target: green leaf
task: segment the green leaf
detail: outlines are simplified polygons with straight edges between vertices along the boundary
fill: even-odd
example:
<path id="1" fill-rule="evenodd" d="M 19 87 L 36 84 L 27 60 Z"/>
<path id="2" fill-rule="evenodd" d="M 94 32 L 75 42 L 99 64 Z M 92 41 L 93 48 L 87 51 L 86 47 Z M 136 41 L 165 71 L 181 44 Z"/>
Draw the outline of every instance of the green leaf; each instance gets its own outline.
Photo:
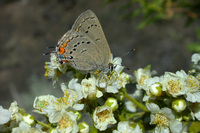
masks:
<path id="1" fill-rule="evenodd" d="M 196 133 L 200 132 L 200 125 L 199 127 L 200 123 L 199 121 L 194 121 L 196 122 L 191 122 L 191 126 L 189 127 L 188 132 L 192 133 Z"/>
<path id="2" fill-rule="evenodd" d="M 195 43 L 191 43 L 187 45 L 187 47 L 190 51 L 195 52 L 200 52 L 200 43 L 194 42 Z"/>
<path id="3" fill-rule="evenodd" d="M 196 28 L 195 31 L 196 29 L 196 34 L 198 39 L 200 39 L 200 28 Z"/>

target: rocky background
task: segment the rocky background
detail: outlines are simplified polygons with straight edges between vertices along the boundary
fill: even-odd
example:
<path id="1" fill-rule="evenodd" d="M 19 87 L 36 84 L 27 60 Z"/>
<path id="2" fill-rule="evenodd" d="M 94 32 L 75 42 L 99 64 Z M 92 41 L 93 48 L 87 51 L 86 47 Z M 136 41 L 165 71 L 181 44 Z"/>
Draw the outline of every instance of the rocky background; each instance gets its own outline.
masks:
<path id="1" fill-rule="evenodd" d="M 8 108 L 11 102 L 15 99 L 19 104 L 19 105 L 28 110 L 32 110 L 32 105 L 35 97 L 41 95 L 52 93 L 55 94 L 61 92 L 60 87 L 53 88 L 51 81 L 45 79 L 44 74 L 44 63 L 49 60 L 49 56 L 43 56 L 42 54 L 53 50 L 45 48 L 49 46 L 55 46 L 57 42 L 65 32 L 69 30 L 78 16 L 85 10 L 90 9 L 94 11 L 98 17 L 100 21 L 110 46 L 112 52 L 115 57 L 124 55 L 127 52 L 134 48 L 137 50 L 123 58 L 123 65 L 131 69 L 131 72 L 124 70 L 131 74 L 134 70 L 151 64 L 153 69 L 157 71 L 158 75 L 162 75 L 166 71 L 175 72 L 178 70 L 182 69 L 186 71 L 190 68 L 191 62 L 190 62 L 192 53 L 186 48 L 186 45 L 191 42 L 196 41 L 195 31 L 194 29 L 200 25 L 197 21 L 187 28 L 185 25 L 185 18 L 180 16 L 168 21 L 160 22 L 155 24 L 149 25 L 143 29 L 137 29 L 137 26 L 140 22 L 140 17 L 127 20 L 121 18 L 121 12 L 119 9 L 123 2 L 119 1 L 105 5 L 103 5 L 102 0 L 1 0 L 0 3 L 0 81 L 0 103 L 4 108 Z"/>

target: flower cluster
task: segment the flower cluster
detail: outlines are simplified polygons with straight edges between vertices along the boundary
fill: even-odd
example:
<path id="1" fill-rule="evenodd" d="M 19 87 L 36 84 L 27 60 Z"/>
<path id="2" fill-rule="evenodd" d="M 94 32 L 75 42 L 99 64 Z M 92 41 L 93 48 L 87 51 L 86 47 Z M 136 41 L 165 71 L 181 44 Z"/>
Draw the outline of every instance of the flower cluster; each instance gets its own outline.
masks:
<path id="1" fill-rule="evenodd" d="M 40 133 L 39 129 L 35 128 L 33 128 L 31 127 L 35 124 L 34 117 L 31 115 L 26 113 L 23 109 L 18 106 L 16 101 L 12 102 L 8 110 L 3 108 L 4 107 L 0 106 L 0 132 L 10 132 L 12 131 L 13 133 L 26 132 L 31 132 Z"/>
<path id="2" fill-rule="evenodd" d="M 181 70 L 175 73 L 167 72 L 160 76 L 154 76 L 156 72 L 154 71 L 151 72 L 149 65 L 145 68 L 140 68 L 131 75 L 123 72 L 124 67 L 121 65 L 122 59 L 118 57 L 113 59 L 109 62 L 113 64 L 113 69 L 106 72 L 98 70 L 95 72 L 89 72 L 85 73 L 74 69 L 67 63 L 61 64 L 57 61 L 55 53 L 51 53 L 50 62 L 46 62 L 45 66 L 46 70 L 45 77 L 53 80 L 53 84 L 55 85 L 60 75 L 73 71 L 74 78 L 67 82 L 61 83 L 60 86 L 63 94 L 60 98 L 53 95 L 44 95 L 36 97 L 33 104 L 34 112 L 42 115 L 45 119 L 42 121 L 37 120 L 31 115 L 27 113 L 14 102 L 11 105 L 8 110 L 0 106 L 0 132 L 11 132 L 15 133 L 20 132 L 34 132 L 43 133 L 47 132 L 52 133 L 95 133 L 102 131 L 117 133 L 132 133 L 153 132 L 157 133 L 166 132 L 179 133 L 188 131 L 189 127 L 187 123 L 195 121 L 200 121 L 200 85 L 199 78 L 200 54 L 195 54 L 191 57 L 194 64 L 193 69 L 187 73 L 185 71 Z M 135 87 L 129 89 L 135 92 L 129 95 L 126 90 L 128 83 L 134 83 Z"/>
<path id="3" fill-rule="evenodd" d="M 170 132 L 177 133 L 181 132 L 186 129 L 182 123 L 192 120 L 200 120 L 200 111 L 199 107 L 200 101 L 200 81 L 198 74 L 196 75 L 190 72 L 188 74 L 183 70 L 178 71 L 175 73 L 169 72 L 165 72 L 165 74 L 160 76 L 151 76 L 153 75 L 149 68 L 143 68 L 145 69 L 139 68 L 135 73 L 135 78 L 137 83 L 136 88 L 137 86 L 137 91 L 144 92 L 144 94 L 140 92 L 140 97 L 143 97 L 140 101 L 145 103 L 147 108 L 151 112 L 150 119 L 150 124 L 156 125 L 154 132 Z M 196 68 L 200 59 L 200 54 L 195 54 L 191 57 L 194 64 Z M 132 97 L 136 96 L 132 93 Z"/>

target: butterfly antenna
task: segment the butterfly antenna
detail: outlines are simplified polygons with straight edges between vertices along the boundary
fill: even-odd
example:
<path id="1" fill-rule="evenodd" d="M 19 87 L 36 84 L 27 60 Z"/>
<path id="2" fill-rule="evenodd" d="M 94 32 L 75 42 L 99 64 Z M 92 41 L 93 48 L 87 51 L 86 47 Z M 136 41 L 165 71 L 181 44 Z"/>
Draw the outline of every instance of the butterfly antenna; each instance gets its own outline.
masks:
<path id="1" fill-rule="evenodd" d="M 50 54 L 52 52 L 47 52 L 49 53 L 43 53 L 44 56 L 45 54 L 45 56 Z"/>
<path id="2" fill-rule="evenodd" d="M 121 56 L 121 58 L 129 54 L 134 51 L 135 51 L 135 49 L 131 49 L 130 51 L 125 54 Z"/>
<path id="3" fill-rule="evenodd" d="M 126 67 L 123 67 L 129 71 L 132 71 L 130 68 Z"/>
<path id="4" fill-rule="evenodd" d="M 125 54 L 120 57 L 122 58 L 127 55 L 136 50 L 134 49 L 132 49 Z M 122 66 L 129 71 L 133 71 L 131 69 L 125 66 Z"/>
<path id="5" fill-rule="evenodd" d="M 43 53 L 43 55 L 48 55 L 52 53 L 55 53 L 55 51 L 50 51 L 52 52 Z"/>
<path id="6" fill-rule="evenodd" d="M 48 49 L 55 48 L 55 46 L 47 46 L 49 47 L 45 47 Z"/>

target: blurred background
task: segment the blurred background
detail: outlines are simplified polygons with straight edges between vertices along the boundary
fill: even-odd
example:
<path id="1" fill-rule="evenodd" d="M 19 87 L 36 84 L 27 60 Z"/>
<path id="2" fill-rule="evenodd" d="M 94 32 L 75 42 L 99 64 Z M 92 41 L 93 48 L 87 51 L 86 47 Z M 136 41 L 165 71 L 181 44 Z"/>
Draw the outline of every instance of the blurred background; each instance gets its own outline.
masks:
<path id="1" fill-rule="evenodd" d="M 45 71 L 44 67 L 44 63 L 50 60 L 49 55 L 43 56 L 43 53 L 51 52 L 53 49 L 45 49 L 49 46 L 55 46 L 63 34 L 69 30 L 78 16 L 84 11 L 90 9 L 94 11 L 100 21 L 114 57 L 123 55 L 134 48 L 137 50 L 123 58 L 123 65 L 133 70 L 131 72 L 124 70 L 131 75 L 135 69 L 144 68 L 151 63 L 152 69 L 158 71 L 158 75 L 162 75 L 166 71 L 175 72 L 182 69 L 187 72 L 190 68 L 191 64 L 191 55 L 199 50 L 200 30 L 199 16 L 200 10 L 200 2 L 193 0 L 189 1 L 185 0 L 163 0 L 159 1 L 155 0 L 150 1 L 142 0 L 54 0 L 1 0 L 0 3 L 0 86 L 0 103 L 4 108 L 8 108 L 11 102 L 16 100 L 21 107 L 25 108 L 27 112 L 31 112 L 34 99 L 37 96 L 48 94 L 60 95 L 61 91 L 59 85 L 54 89 L 51 80 L 46 80 L 44 76 Z"/>

